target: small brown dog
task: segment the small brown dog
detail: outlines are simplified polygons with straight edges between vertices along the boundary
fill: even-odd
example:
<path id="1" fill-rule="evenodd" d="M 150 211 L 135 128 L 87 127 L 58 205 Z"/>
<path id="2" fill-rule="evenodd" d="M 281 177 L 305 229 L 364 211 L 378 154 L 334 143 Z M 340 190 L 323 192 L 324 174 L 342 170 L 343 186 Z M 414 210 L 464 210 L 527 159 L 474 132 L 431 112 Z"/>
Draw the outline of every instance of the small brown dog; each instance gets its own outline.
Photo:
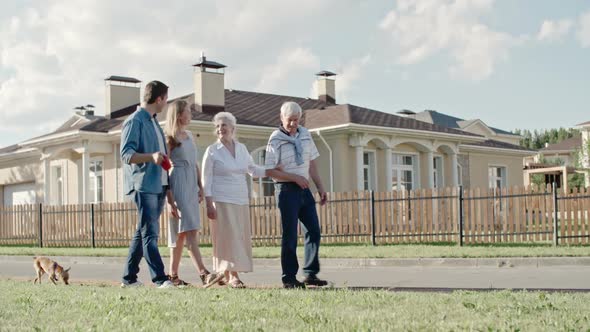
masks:
<path id="1" fill-rule="evenodd" d="M 56 262 L 46 257 L 34 257 L 34 268 L 35 268 L 37 276 L 34 281 L 35 284 L 38 280 L 41 285 L 41 278 L 43 274 L 47 273 L 49 279 L 53 284 L 57 284 L 56 282 L 58 278 L 62 280 L 65 285 L 69 285 L 69 273 L 70 268 L 65 269 Z"/>

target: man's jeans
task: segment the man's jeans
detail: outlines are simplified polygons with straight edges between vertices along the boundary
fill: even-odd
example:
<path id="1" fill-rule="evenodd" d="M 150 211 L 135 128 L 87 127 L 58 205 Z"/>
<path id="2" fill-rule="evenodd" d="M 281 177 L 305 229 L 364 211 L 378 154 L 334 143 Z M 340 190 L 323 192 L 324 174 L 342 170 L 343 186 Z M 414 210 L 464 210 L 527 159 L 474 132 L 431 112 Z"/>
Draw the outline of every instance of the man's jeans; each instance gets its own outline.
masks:
<path id="1" fill-rule="evenodd" d="M 125 271 L 123 277 L 123 283 L 127 284 L 134 283 L 137 279 L 137 275 L 139 271 L 139 264 L 142 257 L 145 257 L 151 276 L 153 282 L 159 285 L 168 279 L 165 273 L 163 263 L 157 245 L 159 234 L 159 218 L 163 207 L 166 190 L 159 194 L 154 194 L 138 192 L 134 192 L 134 200 L 138 210 L 138 222 L 136 231 L 131 241 Z"/>
<path id="2" fill-rule="evenodd" d="M 296 278 L 296 276 L 299 266 L 296 254 L 297 240 L 297 232 L 298 220 L 301 221 L 304 238 L 304 262 L 303 271 L 306 276 L 315 275 L 319 272 L 320 268 L 319 259 L 318 255 L 321 236 L 318 217 L 314 198 L 309 189 L 302 189 L 295 183 L 278 183 L 277 185 L 279 208 L 281 213 L 282 225 L 282 246 L 281 250 L 282 282 L 293 282 Z"/>

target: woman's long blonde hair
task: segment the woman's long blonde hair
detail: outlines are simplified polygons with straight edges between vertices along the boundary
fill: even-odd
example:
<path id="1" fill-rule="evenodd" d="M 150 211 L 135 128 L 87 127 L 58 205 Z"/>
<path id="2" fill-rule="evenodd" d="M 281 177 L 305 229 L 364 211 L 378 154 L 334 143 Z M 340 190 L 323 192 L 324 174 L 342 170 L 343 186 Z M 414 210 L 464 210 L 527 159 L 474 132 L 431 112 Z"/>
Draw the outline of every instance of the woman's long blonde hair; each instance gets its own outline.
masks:
<path id="1" fill-rule="evenodd" d="M 176 100 L 168 106 L 165 126 L 164 131 L 168 142 L 171 146 L 180 145 L 176 137 L 179 127 L 178 123 L 178 119 L 187 106 L 189 104 L 184 100 Z"/>

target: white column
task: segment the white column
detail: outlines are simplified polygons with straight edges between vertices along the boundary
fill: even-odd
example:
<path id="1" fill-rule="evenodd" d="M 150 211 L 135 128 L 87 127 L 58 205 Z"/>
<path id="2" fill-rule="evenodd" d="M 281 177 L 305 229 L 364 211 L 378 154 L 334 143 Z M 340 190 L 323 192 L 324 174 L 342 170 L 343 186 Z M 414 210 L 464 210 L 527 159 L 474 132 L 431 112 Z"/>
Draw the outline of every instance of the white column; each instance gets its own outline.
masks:
<path id="1" fill-rule="evenodd" d="M 450 183 L 452 187 L 457 187 L 459 182 L 458 181 L 458 169 L 457 171 L 458 165 L 457 155 L 456 153 L 452 153 L 449 155 L 451 159 L 451 183 Z"/>
<path id="2" fill-rule="evenodd" d="M 361 146 L 355 146 L 356 165 L 357 177 L 357 190 L 360 191 L 364 190 L 364 186 L 363 167 L 363 147 Z"/>
<path id="3" fill-rule="evenodd" d="M 89 163 L 90 159 L 88 150 L 89 149 L 85 148 L 82 157 L 82 203 L 87 203 L 89 200 L 88 194 L 89 178 Z"/>
<path id="4" fill-rule="evenodd" d="M 385 183 L 385 190 L 383 191 L 392 191 L 392 175 L 393 177 L 392 170 L 392 152 L 391 148 L 387 147 L 389 148 L 385 148 L 385 178 L 386 176 Z"/>
<path id="5" fill-rule="evenodd" d="M 432 151 L 428 151 L 427 153 L 426 151 L 426 157 L 427 177 L 427 188 L 434 188 L 434 172 L 433 174 L 434 168 L 433 157 L 433 153 Z"/>
<path id="6" fill-rule="evenodd" d="M 50 204 L 51 187 L 50 185 L 51 181 L 50 172 L 50 162 L 49 158 L 47 158 L 43 160 L 44 166 L 44 203 L 46 204 Z"/>

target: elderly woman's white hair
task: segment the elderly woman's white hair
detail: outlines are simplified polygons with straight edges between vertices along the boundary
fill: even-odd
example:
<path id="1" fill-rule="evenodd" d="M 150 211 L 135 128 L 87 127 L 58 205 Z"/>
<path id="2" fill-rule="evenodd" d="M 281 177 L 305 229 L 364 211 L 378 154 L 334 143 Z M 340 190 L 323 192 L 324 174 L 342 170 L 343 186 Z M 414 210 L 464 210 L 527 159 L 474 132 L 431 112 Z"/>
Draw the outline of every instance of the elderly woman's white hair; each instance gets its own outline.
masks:
<path id="1" fill-rule="evenodd" d="M 232 137 L 233 135 L 234 139 L 236 135 L 236 127 L 237 121 L 234 115 L 228 112 L 218 112 L 214 117 L 212 121 L 215 125 L 219 122 L 223 121 L 228 125 L 232 127 L 233 131 Z"/>
<path id="2" fill-rule="evenodd" d="M 289 101 L 283 103 L 280 110 L 281 112 L 281 118 L 287 118 L 291 116 L 296 114 L 300 116 L 302 115 L 302 111 L 301 107 L 295 102 Z"/>

